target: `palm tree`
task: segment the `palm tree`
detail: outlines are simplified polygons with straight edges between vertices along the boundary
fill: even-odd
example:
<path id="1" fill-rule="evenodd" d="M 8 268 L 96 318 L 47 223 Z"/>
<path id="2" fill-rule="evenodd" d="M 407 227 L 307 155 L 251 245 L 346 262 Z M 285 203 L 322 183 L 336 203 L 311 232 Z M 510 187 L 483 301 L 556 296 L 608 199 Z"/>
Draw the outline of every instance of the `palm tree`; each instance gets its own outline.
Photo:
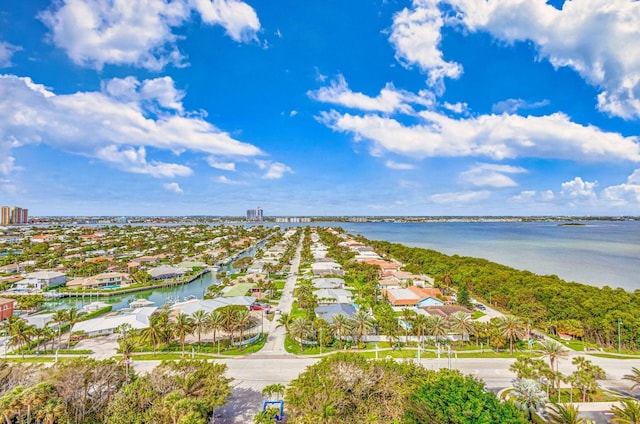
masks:
<path id="1" fill-rule="evenodd" d="M 79 315 L 78 311 L 75 307 L 71 307 L 66 313 L 67 320 L 69 323 L 69 336 L 67 346 L 68 350 L 70 347 L 70 345 L 72 329 L 75 324 L 79 319 Z"/>
<path id="2" fill-rule="evenodd" d="M 125 366 L 125 371 L 126 381 L 129 382 L 129 368 L 131 356 L 135 349 L 135 343 L 131 337 L 126 337 L 118 339 L 118 343 L 120 348 L 120 352 L 122 356 L 122 362 Z"/>
<path id="3" fill-rule="evenodd" d="M 4 324 L 7 334 L 9 337 L 8 345 L 21 349 L 22 359 L 24 359 L 24 347 L 27 346 L 35 332 L 34 333 L 35 327 L 30 325 L 22 318 L 15 316 L 10 316 Z"/>
<path id="4" fill-rule="evenodd" d="M 533 423 L 533 414 L 539 410 L 543 409 L 547 401 L 546 393 L 542 390 L 536 381 L 529 379 L 517 379 L 513 386 L 514 390 L 513 395 L 515 399 L 514 403 L 517 408 L 525 412 L 528 412 L 529 421 Z"/>
<path id="5" fill-rule="evenodd" d="M 272 395 L 277 394 L 280 399 L 284 394 L 285 392 L 285 387 L 283 384 L 275 383 L 277 384 L 272 384 L 265 387 L 262 391 L 263 396 L 265 396 L 268 400 Z"/>
<path id="6" fill-rule="evenodd" d="M 470 314 L 466 313 L 462 311 L 458 311 L 449 316 L 449 321 L 450 327 L 452 331 L 460 333 L 462 337 L 463 342 L 468 338 L 464 336 L 467 336 L 474 331 L 474 324 Z"/>
<path id="7" fill-rule="evenodd" d="M 176 318 L 175 322 L 173 327 L 179 339 L 182 349 L 182 355 L 184 358 L 184 351 L 185 339 L 188 334 L 192 334 L 194 330 L 194 324 L 193 319 L 188 315 L 184 313 L 180 313 Z"/>
<path id="8" fill-rule="evenodd" d="M 237 320 L 238 316 L 235 312 L 239 309 L 235 306 L 228 306 L 220 309 L 220 312 L 222 316 L 222 327 L 226 333 L 230 334 L 231 345 L 234 345 L 234 334 L 238 326 Z"/>
<path id="9" fill-rule="evenodd" d="M 631 388 L 632 391 L 636 389 L 636 388 L 640 388 L 640 369 L 636 367 L 631 368 L 633 369 L 631 374 L 627 374 L 623 376 L 623 379 L 628 380 L 634 383 Z"/>
<path id="10" fill-rule="evenodd" d="M 59 309 L 61 310 L 56 310 L 52 316 L 52 321 L 56 324 L 58 336 L 58 346 L 60 346 L 61 342 L 61 328 L 63 323 L 67 321 L 67 311 L 63 309 Z"/>
<path id="11" fill-rule="evenodd" d="M 614 406 L 609 410 L 615 417 L 610 421 L 619 424 L 640 424 L 640 404 L 637 400 L 629 399 L 624 399 L 620 401 L 620 406 Z"/>
<path id="12" fill-rule="evenodd" d="M 309 335 L 310 331 L 310 324 L 309 320 L 305 317 L 295 317 L 291 323 L 290 328 L 290 333 L 293 338 L 299 341 L 301 351 L 305 350 L 304 349 L 304 342 L 305 338 Z"/>
<path id="13" fill-rule="evenodd" d="M 590 422 L 588 419 L 579 417 L 579 409 L 573 404 L 566 404 L 552 403 L 548 409 L 547 422 L 550 424 L 587 424 Z"/>
<path id="14" fill-rule="evenodd" d="M 356 343 L 359 343 L 361 338 L 366 335 L 371 333 L 374 327 L 374 323 L 372 319 L 367 312 L 363 309 L 359 309 L 354 315 L 351 321 L 351 329 L 353 333 L 356 337 Z"/>
<path id="15" fill-rule="evenodd" d="M 193 321 L 193 325 L 198 337 L 198 345 L 200 345 L 201 339 L 201 332 L 205 329 L 207 324 L 206 320 L 207 314 L 203 309 L 195 310 L 191 315 Z"/>
<path id="16" fill-rule="evenodd" d="M 289 331 L 289 327 L 292 321 L 292 317 L 288 313 L 284 312 L 282 312 L 279 317 L 277 321 L 278 323 L 277 327 L 284 327 L 287 332 Z"/>
<path id="17" fill-rule="evenodd" d="M 166 338 L 166 334 L 164 318 L 162 314 L 152 314 L 149 319 L 149 325 L 146 329 L 142 330 L 142 338 L 146 343 L 147 341 L 152 344 L 153 354 L 155 356 L 158 345 Z"/>
<path id="18" fill-rule="evenodd" d="M 342 340 L 345 334 L 349 332 L 350 326 L 350 319 L 344 314 L 340 313 L 333 316 L 330 326 L 336 337 L 338 339 L 339 347 L 340 349 L 342 346 Z"/>
<path id="19" fill-rule="evenodd" d="M 436 315 L 431 315 L 427 317 L 427 328 L 429 333 L 434 339 L 434 343 L 437 343 L 440 337 L 445 337 L 448 333 L 448 324 L 446 320 L 442 316 Z"/>
<path id="20" fill-rule="evenodd" d="M 426 329 L 427 329 L 428 321 L 426 316 L 421 314 L 417 314 L 412 323 L 414 332 L 418 338 L 418 344 L 422 344 L 422 337 Z"/>
<path id="21" fill-rule="evenodd" d="M 212 346 L 215 346 L 216 340 L 217 331 L 222 329 L 223 325 L 223 317 L 221 313 L 217 310 L 213 310 L 207 314 L 206 319 L 205 317 L 206 328 L 212 331 L 213 340 L 212 342 Z"/>
<path id="22" fill-rule="evenodd" d="M 248 309 L 240 309 L 235 312 L 236 329 L 237 327 L 240 333 L 240 337 L 241 347 L 242 345 L 244 334 L 245 329 L 253 322 L 250 313 Z"/>
<path id="23" fill-rule="evenodd" d="M 514 340 L 522 338 L 526 336 L 526 331 L 524 326 L 519 318 L 512 315 L 506 315 L 498 318 L 498 326 L 503 336 L 509 341 L 510 345 L 510 354 L 513 355 L 513 344 Z"/>
<path id="24" fill-rule="evenodd" d="M 554 364 L 557 359 L 564 358 L 569 354 L 569 350 L 565 348 L 562 344 L 552 339 L 541 342 L 541 343 L 544 354 L 542 355 L 549 358 L 550 368 L 554 371 Z"/>

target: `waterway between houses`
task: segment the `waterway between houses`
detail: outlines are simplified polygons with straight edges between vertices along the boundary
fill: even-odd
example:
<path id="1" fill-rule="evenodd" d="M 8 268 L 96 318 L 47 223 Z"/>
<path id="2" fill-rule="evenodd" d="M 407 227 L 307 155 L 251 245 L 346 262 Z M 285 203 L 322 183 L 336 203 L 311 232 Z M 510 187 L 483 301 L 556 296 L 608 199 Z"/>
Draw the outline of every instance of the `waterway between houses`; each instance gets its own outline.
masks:
<path id="1" fill-rule="evenodd" d="M 112 294 L 108 296 L 100 296 L 94 293 L 79 297 L 73 297 L 61 298 L 45 302 L 45 308 L 50 310 L 65 309 L 73 307 L 80 309 L 89 303 L 99 301 L 113 305 L 113 310 L 118 310 L 129 307 L 129 303 L 138 299 L 147 299 L 155 303 L 158 307 L 168 303 L 173 303 L 183 300 L 188 297 L 194 297 L 202 299 L 208 287 L 213 284 L 221 282 L 216 278 L 216 274 L 212 272 L 208 272 L 188 283 L 118 295 Z M 220 267 L 219 273 L 232 272 L 238 272 L 229 264 Z M 251 248 L 239 256 L 238 258 L 255 255 L 255 248 Z M 259 244 L 261 247 L 264 243 Z"/>

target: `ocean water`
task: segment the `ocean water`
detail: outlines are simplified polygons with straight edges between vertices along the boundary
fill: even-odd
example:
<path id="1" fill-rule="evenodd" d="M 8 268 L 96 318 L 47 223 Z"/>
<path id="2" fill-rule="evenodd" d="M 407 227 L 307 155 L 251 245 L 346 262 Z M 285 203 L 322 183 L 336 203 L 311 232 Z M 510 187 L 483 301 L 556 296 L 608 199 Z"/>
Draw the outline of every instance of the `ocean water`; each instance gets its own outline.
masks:
<path id="1" fill-rule="evenodd" d="M 498 263 L 544 275 L 556 275 L 565 280 L 600 286 L 621 287 L 630 291 L 640 289 L 640 221 L 592 221 L 583 226 L 560 226 L 558 222 L 440 222 L 418 223 L 337 223 L 349 233 L 360 234 L 369 239 L 401 243 L 410 246 L 432 249 L 450 255 L 457 254 L 463 256 L 481 257 Z"/>

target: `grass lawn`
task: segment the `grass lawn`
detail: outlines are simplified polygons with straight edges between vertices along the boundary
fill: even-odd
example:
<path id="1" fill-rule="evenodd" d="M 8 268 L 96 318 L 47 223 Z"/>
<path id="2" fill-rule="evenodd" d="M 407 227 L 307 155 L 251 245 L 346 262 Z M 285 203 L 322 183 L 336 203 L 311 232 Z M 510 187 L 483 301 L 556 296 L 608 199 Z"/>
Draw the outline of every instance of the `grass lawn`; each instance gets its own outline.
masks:
<path id="1" fill-rule="evenodd" d="M 55 355 L 43 355 L 21 358 L 21 356 L 14 356 L 8 355 L 10 356 L 3 357 L 0 361 L 5 361 L 15 363 L 51 363 L 55 362 Z M 75 359 L 72 357 L 59 357 L 57 361 L 69 361 Z"/>
<path id="2" fill-rule="evenodd" d="M 590 353 L 586 352 L 591 356 L 594 356 L 604 358 L 612 359 L 631 360 L 640 360 L 640 356 L 623 356 L 614 354 L 602 353 Z"/>
<path id="3" fill-rule="evenodd" d="M 485 313 L 481 311 L 476 310 L 472 312 L 471 317 L 474 320 L 476 320 L 486 315 Z"/>

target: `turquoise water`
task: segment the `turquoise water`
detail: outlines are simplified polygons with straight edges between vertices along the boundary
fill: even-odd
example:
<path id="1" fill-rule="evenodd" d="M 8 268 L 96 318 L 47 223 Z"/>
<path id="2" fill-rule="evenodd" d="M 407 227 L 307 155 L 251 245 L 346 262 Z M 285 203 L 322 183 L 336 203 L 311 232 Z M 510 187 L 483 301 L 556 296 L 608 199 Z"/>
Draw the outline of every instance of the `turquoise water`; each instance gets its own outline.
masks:
<path id="1" fill-rule="evenodd" d="M 632 291 L 640 288 L 640 221 L 592 221 L 583 226 L 560 226 L 555 222 L 444 222 L 422 223 L 336 223 L 350 233 L 361 234 L 366 238 L 401 243 L 409 246 L 428 248 L 452 255 L 480 257 L 519 269 L 527 270 L 540 274 L 554 274 L 565 280 L 600 286 L 620 287 Z"/>

